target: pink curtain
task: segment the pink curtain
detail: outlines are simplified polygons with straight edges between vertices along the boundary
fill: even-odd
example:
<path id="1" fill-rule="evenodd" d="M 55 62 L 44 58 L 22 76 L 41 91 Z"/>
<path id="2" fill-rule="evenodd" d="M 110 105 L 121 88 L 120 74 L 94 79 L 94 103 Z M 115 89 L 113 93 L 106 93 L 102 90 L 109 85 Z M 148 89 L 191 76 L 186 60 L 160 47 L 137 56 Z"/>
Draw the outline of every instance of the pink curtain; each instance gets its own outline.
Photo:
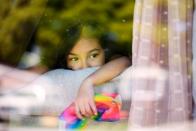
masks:
<path id="1" fill-rule="evenodd" d="M 193 116 L 195 120 L 196 118 L 196 8 L 194 10 L 193 28 L 193 42 L 192 43 L 193 47 L 192 45 L 193 57 L 193 90 L 194 104 L 194 112 Z M 195 6 L 196 7 L 196 0 L 194 0 L 195 4 L 194 2 Z"/>
<path id="2" fill-rule="evenodd" d="M 135 0 L 134 22 L 133 29 L 133 65 L 132 80 L 132 101 L 130 113 L 130 125 L 145 126 L 151 126 L 169 122 L 179 122 L 191 119 L 192 111 L 192 95 L 191 91 L 192 67 L 192 30 L 193 4 L 193 0 Z M 164 75 L 164 78 L 160 77 Z"/>

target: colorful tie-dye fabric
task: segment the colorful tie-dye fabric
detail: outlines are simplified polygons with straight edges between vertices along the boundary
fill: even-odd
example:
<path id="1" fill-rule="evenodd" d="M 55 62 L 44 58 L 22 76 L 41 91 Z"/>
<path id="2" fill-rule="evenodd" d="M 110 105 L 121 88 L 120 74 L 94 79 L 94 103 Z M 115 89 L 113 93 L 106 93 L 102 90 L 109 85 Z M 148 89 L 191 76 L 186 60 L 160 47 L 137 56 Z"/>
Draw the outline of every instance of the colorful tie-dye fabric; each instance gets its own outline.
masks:
<path id="1" fill-rule="evenodd" d="M 96 116 L 92 116 L 91 120 L 92 119 L 96 121 L 104 121 L 111 122 L 120 120 L 120 112 L 121 104 L 120 100 L 117 99 L 118 94 L 96 94 L 94 98 L 97 109 L 98 114 Z M 78 130 L 84 129 L 87 125 L 87 118 L 81 119 L 77 118 L 75 110 L 75 108 L 74 104 L 72 104 L 67 108 L 66 108 L 60 116 L 60 121 L 63 121 L 64 123 L 64 127 L 61 127 L 68 130 L 71 129 L 80 129 Z"/>
<path id="2" fill-rule="evenodd" d="M 134 22 L 133 29 L 133 44 L 132 49 L 133 55 L 133 69 L 140 67 L 151 68 L 153 64 L 161 70 L 165 70 L 167 73 L 167 79 L 163 80 L 144 78 L 133 80 L 132 90 L 132 94 L 139 92 L 143 92 L 143 94 L 155 91 L 155 90 L 160 88 L 158 83 L 165 83 L 162 92 L 158 92 L 163 94 L 161 98 L 152 100 L 138 99 L 132 98 L 132 104 L 130 114 L 130 125 L 144 126 L 149 125 L 155 125 L 167 122 L 185 121 L 190 119 L 192 112 L 192 95 L 191 91 L 192 71 L 192 30 L 193 4 L 193 0 L 135 0 Z M 154 72 L 152 72 L 146 75 L 150 75 Z M 153 95 L 157 96 L 160 94 L 155 94 Z"/>

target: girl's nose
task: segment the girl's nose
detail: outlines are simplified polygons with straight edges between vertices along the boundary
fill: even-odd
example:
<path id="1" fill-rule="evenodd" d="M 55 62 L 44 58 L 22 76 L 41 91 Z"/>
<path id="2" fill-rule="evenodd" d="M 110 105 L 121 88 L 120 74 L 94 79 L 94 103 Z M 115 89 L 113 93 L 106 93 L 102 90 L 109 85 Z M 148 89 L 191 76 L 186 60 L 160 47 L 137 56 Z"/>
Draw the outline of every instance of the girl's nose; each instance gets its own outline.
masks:
<path id="1" fill-rule="evenodd" d="M 88 66 L 87 60 L 83 59 L 85 60 L 82 60 L 81 67 L 81 69 L 87 68 Z"/>

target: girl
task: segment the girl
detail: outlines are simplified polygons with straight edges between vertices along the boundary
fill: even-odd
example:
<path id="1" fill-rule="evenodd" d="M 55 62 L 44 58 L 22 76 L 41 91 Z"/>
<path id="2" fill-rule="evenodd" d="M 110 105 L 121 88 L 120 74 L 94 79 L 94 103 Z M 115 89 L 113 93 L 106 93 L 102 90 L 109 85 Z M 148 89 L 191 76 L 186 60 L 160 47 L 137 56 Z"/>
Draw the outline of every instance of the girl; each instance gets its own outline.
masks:
<path id="1" fill-rule="evenodd" d="M 124 56 L 116 58 L 114 60 L 114 56 L 113 56 L 108 59 L 106 59 L 108 55 L 110 49 L 105 47 L 107 46 L 103 44 L 100 33 L 96 29 L 91 26 L 83 26 L 76 34 L 78 35 L 77 39 L 73 42 L 72 41 L 71 47 L 69 43 L 69 48 L 65 48 L 67 49 L 65 56 L 66 64 L 66 68 L 68 68 L 72 70 L 78 70 L 90 67 L 95 67 L 99 66 L 100 68 L 86 78 L 82 83 L 79 89 L 77 96 L 75 100 L 76 113 L 79 118 L 81 119 L 84 117 L 90 117 L 91 115 L 95 115 L 98 113 L 97 112 L 94 101 L 94 91 L 93 87 L 100 85 L 106 82 L 111 80 L 117 76 L 125 70 L 131 64 L 129 58 Z"/>

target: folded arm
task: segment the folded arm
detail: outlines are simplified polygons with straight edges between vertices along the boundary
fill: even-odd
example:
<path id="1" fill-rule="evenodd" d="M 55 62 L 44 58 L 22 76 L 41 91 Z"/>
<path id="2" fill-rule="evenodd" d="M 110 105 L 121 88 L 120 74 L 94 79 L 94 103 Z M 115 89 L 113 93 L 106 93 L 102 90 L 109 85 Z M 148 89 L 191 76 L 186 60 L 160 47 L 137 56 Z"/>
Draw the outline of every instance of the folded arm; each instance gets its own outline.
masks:
<path id="1" fill-rule="evenodd" d="M 94 114 L 94 116 L 97 112 L 96 107 L 94 101 L 94 91 L 93 87 L 104 83 L 111 80 L 120 74 L 131 64 L 130 60 L 126 57 L 121 57 L 107 63 L 86 78 L 81 85 L 80 89 L 79 89 L 77 97 L 75 101 L 76 109 L 76 113 L 78 117 L 82 119 L 84 116 L 87 117 L 88 117 Z"/>
<path id="2" fill-rule="evenodd" d="M 94 87 L 95 86 L 100 85 L 109 81 L 116 77 L 120 74 L 128 67 L 132 64 L 131 63 L 129 59 L 130 58 L 125 57 L 122 57 L 118 58 L 107 63 L 100 68 L 96 71 L 87 77 L 86 81 L 91 81 Z"/>

